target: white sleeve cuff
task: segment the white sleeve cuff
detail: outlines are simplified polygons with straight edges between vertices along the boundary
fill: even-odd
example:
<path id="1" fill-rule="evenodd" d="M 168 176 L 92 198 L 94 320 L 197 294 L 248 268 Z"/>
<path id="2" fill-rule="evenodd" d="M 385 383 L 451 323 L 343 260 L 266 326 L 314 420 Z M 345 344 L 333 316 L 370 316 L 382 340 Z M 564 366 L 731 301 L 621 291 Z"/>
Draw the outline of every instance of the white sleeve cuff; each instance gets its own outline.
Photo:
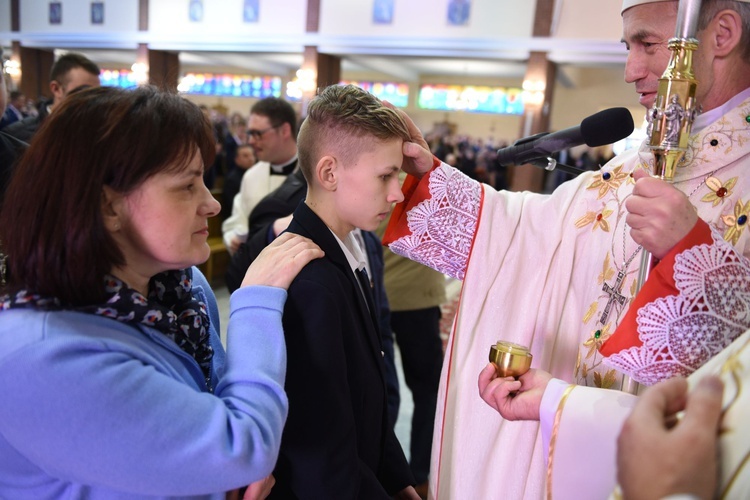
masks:
<path id="1" fill-rule="evenodd" d="M 545 464 L 548 459 L 549 453 L 549 442 L 555 417 L 559 404 L 564 392 L 570 385 L 570 384 L 559 379 L 553 378 L 548 384 L 543 395 L 540 405 L 540 420 L 543 442 L 543 448 L 545 459 Z"/>

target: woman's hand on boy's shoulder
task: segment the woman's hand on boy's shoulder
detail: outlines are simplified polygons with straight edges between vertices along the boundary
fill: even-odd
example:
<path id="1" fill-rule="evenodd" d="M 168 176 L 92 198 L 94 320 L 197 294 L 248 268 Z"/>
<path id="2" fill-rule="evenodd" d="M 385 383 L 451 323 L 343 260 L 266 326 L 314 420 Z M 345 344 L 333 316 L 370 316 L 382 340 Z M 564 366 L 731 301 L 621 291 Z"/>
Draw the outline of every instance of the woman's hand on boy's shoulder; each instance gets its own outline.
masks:
<path id="1" fill-rule="evenodd" d="M 248 486 L 243 497 L 243 500 L 263 500 L 269 496 L 272 488 L 275 484 L 275 479 L 272 474 Z"/>
<path id="2" fill-rule="evenodd" d="M 242 286 L 260 285 L 271 286 L 287 289 L 303 267 L 313 260 L 324 256 L 324 252 L 311 240 L 302 236 L 291 233 L 283 233 L 265 248 L 261 252 L 248 269 L 242 282 Z"/>
<path id="3" fill-rule="evenodd" d="M 274 236 L 276 237 L 288 228 L 293 218 L 293 214 L 288 215 L 288 216 L 277 219 L 273 222 L 273 228 Z"/>
<path id="4" fill-rule="evenodd" d="M 400 491 L 394 495 L 394 499 L 399 500 L 421 500 L 421 498 L 413 486 L 408 486 L 408 487 Z"/>

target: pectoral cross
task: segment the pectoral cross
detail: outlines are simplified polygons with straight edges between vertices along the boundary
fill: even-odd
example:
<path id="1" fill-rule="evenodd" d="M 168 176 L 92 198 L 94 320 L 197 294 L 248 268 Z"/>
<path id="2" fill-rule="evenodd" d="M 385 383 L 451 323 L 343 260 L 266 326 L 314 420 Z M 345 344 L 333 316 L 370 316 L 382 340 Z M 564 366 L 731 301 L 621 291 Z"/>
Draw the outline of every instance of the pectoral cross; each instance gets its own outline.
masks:
<path id="1" fill-rule="evenodd" d="M 609 295 L 609 299 L 601 316 L 599 322 L 603 325 L 605 324 L 611 311 L 614 302 L 618 302 L 621 306 L 625 303 L 626 297 L 619 293 L 622 286 L 625 275 L 624 271 L 618 272 L 617 278 L 613 286 L 611 286 L 605 282 L 603 286 L 602 290 Z"/>

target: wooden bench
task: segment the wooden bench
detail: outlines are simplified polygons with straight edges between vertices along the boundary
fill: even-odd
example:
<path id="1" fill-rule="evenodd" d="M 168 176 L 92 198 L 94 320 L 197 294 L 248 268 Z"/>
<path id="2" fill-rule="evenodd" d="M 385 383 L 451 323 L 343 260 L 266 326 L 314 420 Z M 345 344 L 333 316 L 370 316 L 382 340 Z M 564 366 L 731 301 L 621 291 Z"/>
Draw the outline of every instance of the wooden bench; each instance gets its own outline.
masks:
<path id="1" fill-rule="evenodd" d="M 229 260 L 229 254 L 222 237 L 214 237 L 207 240 L 211 252 L 207 261 L 199 267 L 211 284 L 218 278 L 224 279 L 224 275 L 226 271 Z"/>
<path id="2" fill-rule="evenodd" d="M 223 281 L 226 272 L 230 257 L 228 250 L 223 240 L 221 228 L 222 222 L 221 217 L 218 215 L 208 219 L 209 235 L 207 241 L 211 252 L 207 261 L 198 267 L 204 274 L 209 282 L 212 283 L 219 280 Z M 215 189 L 211 192 L 218 201 L 221 197 L 221 189 Z"/>

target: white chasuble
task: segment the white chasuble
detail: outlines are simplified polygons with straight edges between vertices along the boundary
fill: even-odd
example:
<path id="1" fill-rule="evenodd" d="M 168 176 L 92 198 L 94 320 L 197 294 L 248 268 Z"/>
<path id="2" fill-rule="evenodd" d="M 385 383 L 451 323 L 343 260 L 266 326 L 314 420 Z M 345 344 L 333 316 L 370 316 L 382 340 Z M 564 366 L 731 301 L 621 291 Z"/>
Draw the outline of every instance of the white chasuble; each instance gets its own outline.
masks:
<path id="1" fill-rule="evenodd" d="M 419 181 L 413 178 L 403 187 L 407 199 L 394 211 L 385 240 L 393 251 L 464 281 L 459 308 L 446 351 L 438 397 L 429 491 L 436 499 L 489 498 L 543 498 L 545 493 L 545 458 L 538 422 L 506 422 L 478 396 L 477 375 L 488 362 L 489 347 L 500 339 L 528 346 L 534 358 L 531 366 L 551 372 L 556 377 L 569 383 L 607 388 L 618 388 L 623 374 L 604 364 L 598 349 L 615 330 L 634 295 L 639 261 L 638 249 L 625 224 L 625 199 L 630 195 L 634 182 L 630 173 L 637 168 L 649 168 L 654 160 L 646 144 L 625 152 L 597 171 L 587 172 L 562 185 L 551 195 L 495 190 L 470 179 L 448 165 L 441 164 Z M 750 126 L 745 117 L 750 115 L 750 98 L 692 137 L 684 164 L 677 171 L 674 185 L 688 196 L 705 222 L 743 253 L 748 253 L 748 233 L 745 229 L 750 213 L 750 176 L 743 175 L 750 167 Z"/>
<path id="2" fill-rule="evenodd" d="M 549 462 L 550 489 L 552 498 L 603 499 L 616 490 L 616 441 L 623 423 L 638 398 L 628 394 L 588 387 L 570 386 L 556 410 L 543 415 L 544 420 L 557 421 L 552 426 Z M 721 377 L 725 385 L 719 446 L 720 476 L 714 498 L 737 500 L 750 499 L 750 433 L 747 428 L 750 416 L 750 330 L 747 330 L 729 346 L 688 377 L 690 391 L 702 377 L 711 374 Z"/>

